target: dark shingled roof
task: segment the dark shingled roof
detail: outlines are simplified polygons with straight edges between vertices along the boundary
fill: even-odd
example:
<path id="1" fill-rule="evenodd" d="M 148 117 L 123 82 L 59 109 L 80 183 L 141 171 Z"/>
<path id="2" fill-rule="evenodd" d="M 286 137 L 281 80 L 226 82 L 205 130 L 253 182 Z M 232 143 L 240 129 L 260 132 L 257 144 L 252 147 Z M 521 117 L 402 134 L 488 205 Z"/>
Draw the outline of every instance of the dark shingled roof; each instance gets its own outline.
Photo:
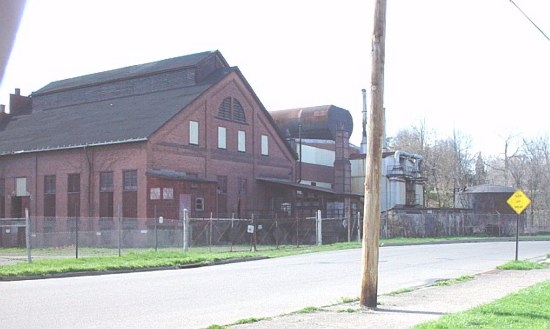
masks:
<path id="1" fill-rule="evenodd" d="M 40 111 L 27 115 L 13 116 L 5 127 L 0 130 L 0 155 L 71 148 L 128 142 L 144 141 L 209 88 L 231 72 L 239 69 L 230 67 L 217 70 L 199 84 L 184 88 L 118 98 L 90 103 L 74 105 L 47 111 Z M 55 82 L 40 90 L 61 86 L 68 87 L 68 83 L 60 82 Z M 78 78 L 63 81 L 73 81 L 75 86 Z M 147 70 L 155 65 L 145 64 Z M 83 80 L 92 79 L 84 76 Z"/>
<path id="2" fill-rule="evenodd" d="M 194 54 L 162 60 L 155 62 L 137 65 L 101 72 L 53 82 L 33 93 L 33 95 L 38 95 L 60 90 L 83 86 L 109 82 L 111 81 L 128 79 L 134 77 L 156 73 L 191 67 L 196 65 L 210 55 L 215 51 L 208 51 Z"/>

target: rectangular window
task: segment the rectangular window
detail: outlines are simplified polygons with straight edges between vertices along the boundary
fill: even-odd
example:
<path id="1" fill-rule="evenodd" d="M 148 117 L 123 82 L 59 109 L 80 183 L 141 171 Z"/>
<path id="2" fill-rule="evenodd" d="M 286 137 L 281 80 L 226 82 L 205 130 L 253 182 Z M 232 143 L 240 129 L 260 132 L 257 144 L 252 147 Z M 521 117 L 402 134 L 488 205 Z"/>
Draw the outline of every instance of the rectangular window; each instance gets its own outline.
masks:
<path id="1" fill-rule="evenodd" d="M 199 123 L 195 121 L 190 121 L 189 124 L 189 144 L 196 145 L 200 144 L 199 143 Z"/>
<path id="2" fill-rule="evenodd" d="M 172 200 L 173 198 L 173 188 L 163 188 L 163 199 L 166 200 Z"/>
<path id="3" fill-rule="evenodd" d="M 45 175 L 44 178 L 44 208 L 43 213 L 46 218 L 51 218 L 56 216 L 56 195 L 55 197 L 56 189 L 56 175 Z"/>
<path id="4" fill-rule="evenodd" d="M 269 155 L 268 135 L 261 135 L 261 155 Z"/>
<path id="5" fill-rule="evenodd" d="M 113 174 L 113 172 L 100 172 L 100 192 L 109 192 L 113 191 L 114 187 Z"/>
<path id="6" fill-rule="evenodd" d="M 80 215 L 80 174 L 68 174 L 68 183 L 67 190 L 68 194 L 67 201 L 67 213 L 69 217 L 76 217 Z"/>
<path id="7" fill-rule="evenodd" d="M 241 177 L 239 177 L 238 180 L 238 195 L 246 195 L 247 193 L 247 178 Z"/>
<path id="8" fill-rule="evenodd" d="M 227 193 L 227 176 L 217 176 L 218 188 L 218 193 L 223 193 L 223 194 Z"/>
<path id="9" fill-rule="evenodd" d="M 16 178 L 16 196 L 27 196 L 27 188 L 26 183 L 27 185 L 26 178 L 22 177 L 18 178 Z"/>
<path id="10" fill-rule="evenodd" d="M 161 195 L 160 190 L 160 188 L 151 188 L 150 191 L 150 200 L 159 200 Z"/>
<path id="11" fill-rule="evenodd" d="M 218 148 L 221 149 L 226 149 L 226 128 L 224 127 L 218 127 Z"/>
<path id="12" fill-rule="evenodd" d="M 196 198 L 195 201 L 195 210 L 198 211 L 204 211 L 204 198 Z"/>
<path id="13" fill-rule="evenodd" d="M 68 177 L 68 184 L 67 191 L 70 193 L 75 193 L 80 192 L 80 174 L 76 173 L 78 174 L 69 174 Z"/>
<path id="14" fill-rule="evenodd" d="M 242 152 L 246 152 L 246 135 L 245 131 L 238 130 L 238 151 Z"/>
<path id="15" fill-rule="evenodd" d="M 56 192 L 56 176 L 54 175 L 47 175 L 45 176 L 44 177 L 44 194 L 55 194 Z"/>
<path id="16" fill-rule="evenodd" d="M 137 191 L 137 170 L 127 170 L 123 171 L 123 190 L 126 191 Z"/>
<path id="17" fill-rule="evenodd" d="M 128 218 L 137 218 L 137 170 L 124 170 L 123 173 L 123 184 L 122 207 L 122 213 L 123 217 Z"/>

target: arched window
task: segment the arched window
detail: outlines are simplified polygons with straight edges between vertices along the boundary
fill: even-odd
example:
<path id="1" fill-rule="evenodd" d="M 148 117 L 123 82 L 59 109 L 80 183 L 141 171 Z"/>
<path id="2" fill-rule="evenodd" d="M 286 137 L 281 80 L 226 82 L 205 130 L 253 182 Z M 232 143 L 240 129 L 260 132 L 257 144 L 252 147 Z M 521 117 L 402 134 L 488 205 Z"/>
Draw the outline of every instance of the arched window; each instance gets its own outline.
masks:
<path id="1" fill-rule="evenodd" d="M 223 100 L 218 109 L 218 115 L 217 117 L 222 119 L 229 120 L 241 123 L 246 123 L 246 118 L 244 110 L 240 102 L 234 98 L 228 97 Z"/>
<path id="2" fill-rule="evenodd" d="M 232 119 L 237 122 L 244 123 L 246 122 L 246 119 L 243 107 L 237 99 L 233 99 L 233 113 Z"/>
<path id="3" fill-rule="evenodd" d="M 224 119 L 231 120 L 231 99 L 232 98 L 228 97 L 226 98 L 225 98 L 219 107 L 218 112 L 218 117 Z"/>

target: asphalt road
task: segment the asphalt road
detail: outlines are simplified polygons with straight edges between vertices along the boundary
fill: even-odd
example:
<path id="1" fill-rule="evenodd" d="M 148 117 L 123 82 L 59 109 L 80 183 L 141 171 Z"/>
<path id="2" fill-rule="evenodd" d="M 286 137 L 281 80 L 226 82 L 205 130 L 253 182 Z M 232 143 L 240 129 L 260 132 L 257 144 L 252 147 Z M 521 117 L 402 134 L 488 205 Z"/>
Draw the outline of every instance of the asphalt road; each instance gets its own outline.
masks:
<path id="1" fill-rule="evenodd" d="M 323 306 L 338 302 L 344 297 L 358 297 L 360 287 L 360 269 L 361 249 L 329 252 L 182 270 L 176 270 L 11 282 L 0 282 L 0 328 L 205 328 L 212 324 L 227 324 L 243 318 L 273 316 L 298 310 L 308 306 Z M 379 293 L 383 294 L 397 289 L 421 285 L 437 280 L 484 272 L 493 269 L 498 265 L 514 259 L 515 245 L 512 241 L 491 243 L 478 243 L 392 247 L 380 248 L 379 281 Z M 519 259 L 528 259 L 550 254 L 550 242 L 520 242 Z"/>

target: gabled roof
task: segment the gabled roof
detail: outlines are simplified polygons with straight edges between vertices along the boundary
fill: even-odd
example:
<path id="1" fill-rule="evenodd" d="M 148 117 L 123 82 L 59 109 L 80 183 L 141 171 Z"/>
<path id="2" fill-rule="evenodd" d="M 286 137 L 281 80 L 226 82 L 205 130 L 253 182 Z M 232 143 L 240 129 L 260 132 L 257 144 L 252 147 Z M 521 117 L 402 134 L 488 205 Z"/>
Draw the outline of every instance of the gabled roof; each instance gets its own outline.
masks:
<path id="1" fill-rule="evenodd" d="M 68 106 L 51 110 L 34 112 L 28 115 L 12 116 L 2 130 L 0 127 L 0 155 L 72 148 L 108 144 L 144 141 L 208 89 L 229 74 L 238 69 L 226 67 L 215 71 L 198 84 L 187 87 L 99 101 Z M 156 69 L 173 69 L 178 65 L 191 65 L 211 52 L 172 59 L 115 70 L 51 83 L 36 93 L 43 93 L 68 88 L 77 88 L 79 83 L 83 84 L 102 81 L 107 82 L 121 74 L 126 77 L 138 72 L 150 74 Z"/>
<path id="2" fill-rule="evenodd" d="M 182 69 L 195 66 L 214 53 L 220 53 L 217 51 L 207 51 L 158 61 L 150 63 L 135 65 L 127 67 L 71 78 L 52 82 L 32 94 L 35 95 L 40 95 L 62 90 L 91 85 L 133 78 L 134 77 Z M 223 62 L 228 66 L 226 62 Z"/>

